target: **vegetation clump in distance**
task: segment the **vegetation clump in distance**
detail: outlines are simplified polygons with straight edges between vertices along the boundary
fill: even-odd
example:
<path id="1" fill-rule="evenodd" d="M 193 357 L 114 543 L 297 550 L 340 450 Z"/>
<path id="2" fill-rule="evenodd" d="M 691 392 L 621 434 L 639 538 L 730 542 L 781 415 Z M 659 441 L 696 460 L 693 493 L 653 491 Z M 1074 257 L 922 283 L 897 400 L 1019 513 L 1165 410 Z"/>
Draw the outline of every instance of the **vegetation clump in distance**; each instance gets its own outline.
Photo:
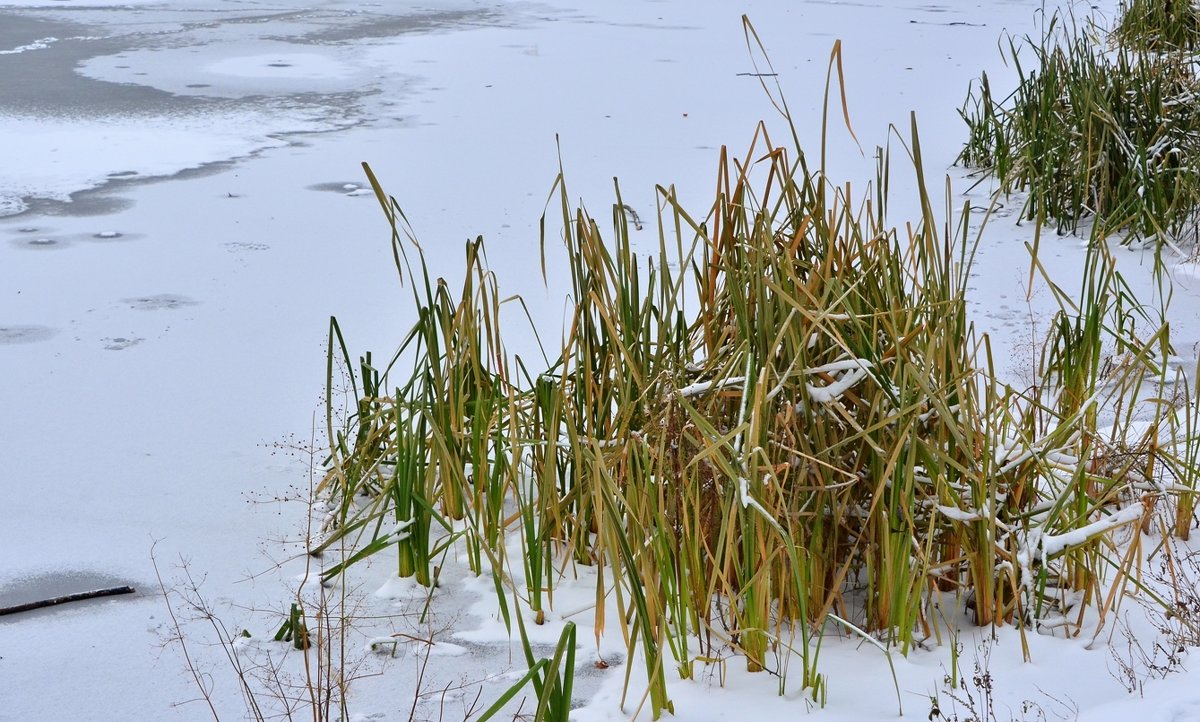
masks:
<path id="1" fill-rule="evenodd" d="M 1193 55 L 1172 43 L 1153 41 L 1168 31 L 1181 42 L 1193 43 L 1195 12 L 1190 3 L 1132 2 L 1109 43 L 1103 30 L 1056 14 L 1049 19 L 1039 40 L 1009 38 L 1004 58 L 1018 73 L 1018 87 L 1005 97 L 997 94 L 985 73 L 971 89 L 960 113 L 968 127 L 968 138 L 958 162 L 996 176 L 1004 193 L 1025 192 L 1024 219 L 1055 224 L 1060 233 L 1076 231 L 1084 219 L 1095 219 L 1102 237 L 1119 232 L 1155 244 L 1195 238 L 1200 195 L 1200 106 L 1195 102 L 1199 88 Z"/>
<path id="2" fill-rule="evenodd" d="M 1127 46 L 1141 46 L 1151 50 L 1164 51 L 1196 51 L 1200 44 L 1200 10 L 1193 0 L 1123 0 L 1119 13 L 1120 19 L 1113 34 L 1118 43 Z"/>

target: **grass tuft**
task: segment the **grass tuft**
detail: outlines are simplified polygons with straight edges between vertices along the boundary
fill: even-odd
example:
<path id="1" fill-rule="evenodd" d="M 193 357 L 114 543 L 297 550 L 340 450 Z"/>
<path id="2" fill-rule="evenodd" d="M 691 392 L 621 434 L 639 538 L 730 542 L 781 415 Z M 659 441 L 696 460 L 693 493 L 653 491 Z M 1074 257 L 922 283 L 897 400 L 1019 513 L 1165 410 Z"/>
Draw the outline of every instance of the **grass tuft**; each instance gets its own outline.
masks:
<path id="1" fill-rule="evenodd" d="M 1200 90 L 1190 55 L 1122 41 L 1135 38 L 1134 27 L 1150 33 L 1147 5 L 1162 9 L 1165 4 L 1134 2 L 1115 35 L 1121 41 L 1108 48 L 1100 28 L 1054 14 L 1038 39 L 1008 39 L 1004 60 L 1018 71 L 1019 83 L 1006 97 L 997 94 L 985 73 L 971 89 L 960 113 L 968 127 L 968 139 L 958 161 L 996 175 L 1004 192 L 1026 192 L 1024 219 L 1055 224 L 1060 233 L 1077 231 L 1082 220 L 1094 218 L 1104 236 L 1123 230 L 1135 238 L 1156 242 L 1195 237 L 1196 213 L 1200 200 L 1200 108 L 1195 101 Z"/>

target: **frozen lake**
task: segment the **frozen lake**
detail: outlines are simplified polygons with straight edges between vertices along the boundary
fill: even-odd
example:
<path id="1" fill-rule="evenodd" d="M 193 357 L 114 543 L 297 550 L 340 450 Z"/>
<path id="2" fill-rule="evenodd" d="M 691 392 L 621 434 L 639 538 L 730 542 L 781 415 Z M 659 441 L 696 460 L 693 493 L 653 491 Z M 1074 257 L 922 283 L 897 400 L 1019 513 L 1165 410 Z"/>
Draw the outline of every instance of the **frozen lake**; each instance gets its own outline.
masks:
<path id="1" fill-rule="evenodd" d="M 0 605 L 77 585 L 132 584 L 140 594 L 25 616 L 0 617 L 0 720 L 210 719 L 174 648 L 150 553 L 168 578 L 185 558 L 213 602 L 248 618 L 287 606 L 310 483 L 325 374 L 325 343 L 330 314 L 338 317 L 354 351 L 390 351 L 411 322 L 408 291 L 396 284 L 386 225 L 359 164 L 367 160 L 408 214 L 435 271 L 457 277 L 464 241 L 484 233 L 502 287 L 526 295 L 535 320 L 553 338 L 562 324 L 564 280 L 542 285 L 537 269 L 538 223 L 561 159 L 573 194 L 604 222 L 618 176 L 623 196 L 646 220 L 654 217 L 654 184 L 677 184 L 682 199 L 700 212 L 710 203 L 718 149 L 741 153 L 760 119 L 777 117 L 753 73 L 739 16 L 748 12 L 771 53 L 806 143 L 817 144 L 826 65 L 834 38 L 843 39 L 851 115 L 865 156 L 842 131 L 830 134 L 834 173 L 864 186 L 875 168 L 870 151 L 915 110 L 922 122 L 927 167 L 938 188 L 964 136 L 955 111 L 981 69 L 1004 78 L 995 43 L 1002 31 L 1031 32 L 1040 0 L 973 2 L 640 2 L 323 2 L 0 2 L 0 492 Z M 1028 272 L 1021 229 L 998 233 L 1008 247 L 987 259 L 977 300 L 981 324 L 1017 336 L 1029 312 L 1019 285 Z M 1190 359 L 1200 338 L 1197 304 L 1184 305 L 1177 322 Z M 228 719 L 240 718 L 237 689 L 220 681 L 213 696 Z M 1046 251 L 1069 262 L 1079 257 L 1077 238 Z M 1199 280 L 1181 273 L 1181 295 L 1193 301 Z M 638 242 L 656 248 L 656 225 L 650 222 Z"/>
<path id="2" fill-rule="evenodd" d="M 30 205 L 43 209 L 47 200 L 66 201 L 81 190 L 121 179 L 160 177 L 285 145 L 285 135 L 332 131 L 399 115 L 393 108 L 417 80 L 417 67 L 396 68 L 387 50 L 412 35 L 442 32 L 466 26 L 495 26 L 505 21 L 500 8 L 364 9 L 361 4 L 330 2 L 318 7 L 284 10 L 271 3 L 215 3 L 182 7 L 178 4 L 51 10 L 0 9 L 0 151 L 13 167 L 26 168 L 27 173 L 6 173 L 0 186 L 0 214 L 11 214 Z M 79 198 L 82 214 L 113 207 L 93 198 Z"/>

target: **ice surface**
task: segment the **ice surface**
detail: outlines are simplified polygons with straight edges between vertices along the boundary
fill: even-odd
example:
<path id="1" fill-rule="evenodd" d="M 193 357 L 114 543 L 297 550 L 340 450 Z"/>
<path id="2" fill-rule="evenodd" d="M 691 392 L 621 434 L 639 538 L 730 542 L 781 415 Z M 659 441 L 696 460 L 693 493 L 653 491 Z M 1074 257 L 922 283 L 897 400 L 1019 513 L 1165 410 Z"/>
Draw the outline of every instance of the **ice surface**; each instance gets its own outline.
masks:
<path id="1" fill-rule="evenodd" d="M 427 251 L 433 274 L 459 278 L 463 240 L 485 234 L 502 291 L 524 293 L 545 339 L 561 328 L 567 279 L 537 275 L 538 222 L 561 159 L 573 199 L 584 199 L 595 218 L 607 218 L 614 176 L 648 228 L 633 239 L 640 252 L 656 250 L 655 183 L 675 183 L 685 208 L 708 207 L 719 147 L 740 158 L 758 120 L 777 121 L 748 60 L 740 15 L 748 11 L 769 49 L 809 152 L 820 138 L 819 106 L 831 42 L 842 38 L 850 112 L 867 154 L 830 125 L 830 176 L 863 185 L 875 172 L 869 150 L 917 110 L 932 189 L 950 172 L 956 193 L 975 181 L 949 168 L 963 134 L 956 113 L 968 82 L 986 69 L 997 85 L 1007 76 L 994 47 L 1001 31 L 1033 32 L 1042 0 L 972 3 L 684 2 L 427 4 L 81 1 L 0 4 L 0 216 L 30 210 L 0 222 L 0 432 L 6 516 L 0 526 L 0 588 L 49 569 L 86 568 L 128 579 L 154 579 L 151 544 L 168 589 L 186 590 L 185 562 L 231 629 L 253 632 L 247 655 L 279 649 L 269 640 L 294 597 L 291 583 L 311 562 L 292 541 L 301 536 L 314 459 L 306 450 L 319 439 L 329 315 L 336 314 L 354 350 L 388 353 L 412 321 L 408 290 L 396 286 L 387 228 L 358 165 L 366 159 L 405 209 Z M 203 705 L 173 706 L 196 696 L 161 600 L 149 594 L 135 601 L 0 625 L 0 719 L 210 719 Z M 460 555 L 444 559 L 434 620 L 417 629 L 422 591 L 394 581 L 394 557 L 387 554 L 340 583 L 364 628 L 350 648 L 399 632 L 428 634 L 459 654 L 428 670 L 439 685 L 480 677 L 490 700 L 524 670 L 495 606 L 493 581 L 467 576 Z M 1028 289 L 1024 246 L 1033 233 L 1005 208 L 990 223 L 971 284 L 971 317 L 992 334 L 998 360 L 1016 378 L 1030 363 L 1020 344 L 1042 332 L 1054 302 L 1044 288 Z M 1084 651 L 1076 641 L 1032 636 L 1032 665 L 1024 665 L 1016 633 L 1003 628 L 990 667 L 1013 709 L 1040 687 L 1081 704 L 1084 720 L 1104 720 L 1104 706 L 1127 697 L 1107 672 L 1108 655 Z M 778 696 L 778 678 L 746 674 L 729 660 L 703 665 L 693 683 L 672 682 L 679 719 L 741 718 L 750 704 L 761 719 L 792 719 L 809 705 L 795 687 Z M 886 660 L 853 640 L 830 640 L 821 651 L 831 702 L 823 720 L 892 719 L 896 712 Z M 616 719 L 625 676 L 615 608 L 601 640 L 581 626 L 580 680 L 579 720 Z M 545 625 L 528 624 L 539 654 L 551 650 L 567 620 L 585 624 L 595 603 L 595 571 L 580 567 L 556 594 Z M 355 682 L 354 715 L 395 719 L 396 700 L 412 699 L 412 655 Z M 1195 265 L 1178 265 L 1172 321 L 1182 368 L 1194 368 L 1200 333 Z M 947 654 L 932 644 L 897 662 L 910 718 L 947 674 Z M 241 696 L 206 625 L 185 622 L 225 719 L 241 718 Z M 1182 676 L 1124 708 L 1144 719 L 1169 719 L 1195 710 L 1194 676 Z M 1079 286 L 1079 239 L 1044 237 L 1042 262 L 1065 289 Z M 1117 262 L 1140 294 L 1153 287 L 1144 253 L 1123 253 Z M 911 180 L 894 178 L 894 218 L 912 218 Z M 964 633 L 964 666 L 976 660 L 978 639 Z M 986 182 L 966 200 L 986 206 Z M 632 665 L 635 698 L 644 671 Z"/>
<path id="2" fill-rule="evenodd" d="M 293 42 L 256 40 L 230 45 L 199 42 L 181 47 L 132 50 L 90 59 L 78 69 L 83 76 L 105 82 L 131 83 L 155 88 L 175 94 L 234 98 L 267 95 L 350 92 L 376 87 L 380 78 L 377 70 L 354 62 L 358 54 L 349 47 L 329 47 Z"/>
<path id="3" fill-rule="evenodd" d="M 0 47 L 0 81 L 0 157 L 23 172 L 0 174 L 0 218 L 29 208 L 29 198 L 68 202 L 73 194 L 118 180 L 164 177 L 288 144 L 288 137 L 340 129 L 378 117 L 383 103 L 393 104 L 415 81 L 410 67 L 387 64 L 361 46 L 366 42 L 397 42 L 407 34 L 452 30 L 473 22 L 496 22 L 496 10 L 462 2 L 365 8 L 357 3 L 328 2 L 300 10 L 214 1 L 187 8 L 164 3 L 159 10 L 137 9 L 131 3 L 19 3 L 0 6 Z M 5 14 L 31 7 L 58 9 L 16 15 L 11 36 L 4 33 Z M 112 8 L 106 13 L 73 14 L 69 7 Z M 210 22 L 192 23 L 195 12 L 203 13 Z M 384 92 L 389 99 L 368 104 L 368 99 Z M 62 34 L 25 37 L 51 29 Z M 85 27 L 87 34 L 68 34 Z"/>
<path id="4" fill-rule="evenodd" d="M 49 47 L 50 43 L 57 42 L 59 38 L 53 37 L 46 37 L 27 44 L 10 49 L 0 50 L 0 55 L 13 55 L 34 50 L 40 50 Z"/>
<path id="5" fill-rule="evenodd" d="M 34 123 L 28 118 L 0 115 L 0 154 L 12 168 L 21 168 L 23 172 L 0 175 L 0 208 L 12 213 L 24 209 L 26 198 L 33 197 L 70 202 L 72 194 L 110 181 L 116 169 L 121 169 L 126 177 L 148 178 L 173 175 L 182 170 L 253 154 L 267 148 L 284 146 L 286 142 L 270 133 L 331 130 L 338 124 L 318 117 L 281 117 L 275 113 L 249 112 L 200 114 L 194 117 L 112 117 L 101 120 L 41 119 Z M 161 126 L 147 134 L 147 124 Z"/>

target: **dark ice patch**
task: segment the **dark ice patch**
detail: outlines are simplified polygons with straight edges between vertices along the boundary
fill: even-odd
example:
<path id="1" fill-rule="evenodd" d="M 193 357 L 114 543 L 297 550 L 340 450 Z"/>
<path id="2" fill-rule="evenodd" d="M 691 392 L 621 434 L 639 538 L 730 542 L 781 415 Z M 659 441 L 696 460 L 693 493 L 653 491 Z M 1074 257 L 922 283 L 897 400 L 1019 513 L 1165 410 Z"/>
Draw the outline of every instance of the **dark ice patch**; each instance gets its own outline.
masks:
<path id="1" fill-rule="evenodd" d="M 227 251 L 231 253 L 239 253 L 256 252 L 269 250 L 270 246 L 264 243 L 250 242 L 229 242 L 223 244 Z"/>
<path id="2" fill-rule="evenodd" d="M 123 302 L 133 309 L 150 311 L 165 310 L 174 310 L 188 306 L 197 305 L 198 302 L 186 297 L 170 294 L 160 294 L 151 296 L 144 296 L 122 299 Z"/>
<path id="3" fill-rule="evenodd" d="M 131 586 L 136 589 L 146 586 L 109 573 L 90 570 L 68 569 L 36 573 L 14 578 L 5 579 L 0 585 L 0 607 L 10 607 L 78 593 L 122 586 Z M 83 607 L 90 607 L 113 602 L 115 597 L 99 598 L 10 615 L 0 615 L 0 623 L 15 623 L 35 617 Z M 132 597 L 140 596 L 136 593 Z"/>
<path id="4" fill-rule="evenodd" d="M 139 337 L 112 337 L 102 339 L 103 347 L 105 350 L 116 351 L 124 350 L 141 343 L 146 339 Z"/>
<path id="5" fill-rule="evenodd" d="M 361 189 L 364 184 L 346 181 L 336 182 L 326 182 L 310 185 L 306 187 L 309 190 L 324 192 L 330 192 L 342 194 Z"/>
<path id="6" fill-rule="evenodd" d="M 11 345 L 44 341 L 49 339 L 55 335 L 58 331 L 49 327 L 32 325 L 11 325 L 7 326 L 0 326 L 0 345 Z"/>
<path id="7" fill-rule="evenodd" d="M 12 244 L 19 248 L 33 250 L 60 250 L 69 247 L 70 243 L 57 238 L 49 237 L 35 237 L 33 238 L 22 238 L 16 239 Z"/>

